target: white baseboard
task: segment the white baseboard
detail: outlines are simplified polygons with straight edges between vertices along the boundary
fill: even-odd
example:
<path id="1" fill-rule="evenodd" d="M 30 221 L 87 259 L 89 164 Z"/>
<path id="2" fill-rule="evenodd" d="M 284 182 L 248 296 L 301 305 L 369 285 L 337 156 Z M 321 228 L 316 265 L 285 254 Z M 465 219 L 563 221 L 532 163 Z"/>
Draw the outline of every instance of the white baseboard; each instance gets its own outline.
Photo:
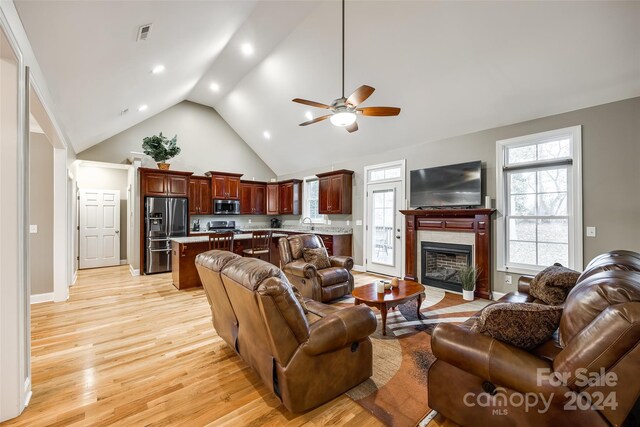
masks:
<path id="1" fill-rule="evenodd" d="M 78 270 L 74 271 L 72 279 L 71 286 L 75 285 L 76 282 L 78 277 L 77 271 Z"/>
<path id="2" fill-rule="evenodd" d="M 352 269 L 352 270 L 360 272 L 366 272 L 366 270 L 365 266 L 361 265 L 355 265 L 355 263 Z"/>
<path id="3" fill-rule="evenodd" d="M 125 258 L 124 260 L 120 260 L 120 265 L 124 265 L 128 264 L 128 262 Z"/>
<path id="4" fill-rule="evenodd" d="M 138 269 L 134 269 L 132 265 L 129 265 L 130 273 L 133 276 L 139 276 L 140 274 L 140 270 Z"/>
<path id="5" fill-rule="evenodd" d="M 496 301 L 500 299 L 501 298 L 507 294 L 505 293 L 504 293 L 493 291 L 491 294 L 492 300 Z"/>
<path id="6" fill-rule="evenodd" d="M 51 292 L 50 293 L 46 293 L 33 295 L 30 296 L 30 303 L 33 304 L 39 303 L 50 302 L 54 300 L 54 294 L 55 293 Z"/>

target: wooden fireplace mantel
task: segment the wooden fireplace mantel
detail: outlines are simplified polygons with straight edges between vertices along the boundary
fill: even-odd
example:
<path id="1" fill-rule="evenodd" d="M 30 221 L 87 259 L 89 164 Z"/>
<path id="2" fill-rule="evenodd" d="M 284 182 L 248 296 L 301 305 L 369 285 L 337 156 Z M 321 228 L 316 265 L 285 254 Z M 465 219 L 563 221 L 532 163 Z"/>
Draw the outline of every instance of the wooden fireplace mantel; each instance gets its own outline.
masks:
<path id="1" fill-rule="evenodd" d="M 417 235 L 418 231 L 441 231 L 475 233 L 474 253 L 475 265 L 479 272 L 476 286 L 475 295 L 481 298 L 490 299 L 491 269 L 491 217 L 495 209 L 482 209 L 441 209 L 403 210 L 399 211 L 405 216 L 406 232 L 405 280 L 420 281 L 420 274 L 417 270 Z"/>

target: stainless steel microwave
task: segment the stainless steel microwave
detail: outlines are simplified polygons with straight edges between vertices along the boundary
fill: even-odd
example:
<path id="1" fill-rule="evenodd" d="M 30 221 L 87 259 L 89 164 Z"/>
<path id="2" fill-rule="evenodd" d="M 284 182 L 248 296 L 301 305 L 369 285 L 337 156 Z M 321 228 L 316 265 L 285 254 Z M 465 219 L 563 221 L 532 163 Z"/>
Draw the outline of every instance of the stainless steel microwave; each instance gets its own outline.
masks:
<path id="1" fill-rule="evenodd" d="M 229 215 L 240 214 L 240 201 L 236 200 L 214 200 L 214 205 L 213 203 L 214 211 L 214 215 Z"/>

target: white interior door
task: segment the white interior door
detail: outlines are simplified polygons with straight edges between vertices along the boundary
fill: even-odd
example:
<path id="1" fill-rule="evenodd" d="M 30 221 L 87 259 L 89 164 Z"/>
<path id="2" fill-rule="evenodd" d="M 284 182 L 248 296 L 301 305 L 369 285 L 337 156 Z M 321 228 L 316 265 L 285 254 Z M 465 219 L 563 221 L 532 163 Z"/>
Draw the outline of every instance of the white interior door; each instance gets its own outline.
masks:
<path id="1" fill-rule="evenodd" d="M 91 268 L 120 265 L 120 190 L 80 190 L 80 198 L 79 221 L 80 225 L 79 268 Z"/>
<path id="2" fill-rule="evenodd" d="M 367 271 L 394 276 L 401 276 L 401 215 L 399 211 L 401 204 L 401 182 L 387 182 L 389 183 L 371 184 L 367 185 L 367 248 L 366 267 Z"/>

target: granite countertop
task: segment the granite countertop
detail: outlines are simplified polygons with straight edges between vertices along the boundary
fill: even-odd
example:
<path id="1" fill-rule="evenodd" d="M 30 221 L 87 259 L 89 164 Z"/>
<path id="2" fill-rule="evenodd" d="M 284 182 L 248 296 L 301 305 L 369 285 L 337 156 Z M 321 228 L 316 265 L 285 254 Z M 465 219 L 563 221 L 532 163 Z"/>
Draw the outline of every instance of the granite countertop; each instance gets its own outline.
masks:
<path id="1" fill-rule="evenodd" d="M 208 242 L 208 233 L 204 232 L 198 232 L 202 235 L 194 235 L 187 237 L 177 237 L 171 238 L 171 241 L 181 244 L 193 243 Z M 253 236 L 249 233 L 244 234 L 234 234 L 234 240 L 250 240 Z M 278 233 L 273 233 L 272 238 L 278 238 L 286 236 L 286 234 Z"/>
<path id="2" fill-rule="evenodd" d="M 278 228 L 269 228 L 262 226 L 258 226 L 252 227 L 251 225 L 239 227 L 243 231 L 271 230 L 275 233 L 282 232 L 312 233 L 322 235 L 349 235 L 353 232 L 351 228 L 347 227 L 315 226 L 312 231 L 309 226 L 293 226 Z M 210 232 L 200 230 L 202 231 L 190 231 L 190 235 L 207 234 Z M 284 236 L 276 236 L 278 237 L 285 237 Z"/>

